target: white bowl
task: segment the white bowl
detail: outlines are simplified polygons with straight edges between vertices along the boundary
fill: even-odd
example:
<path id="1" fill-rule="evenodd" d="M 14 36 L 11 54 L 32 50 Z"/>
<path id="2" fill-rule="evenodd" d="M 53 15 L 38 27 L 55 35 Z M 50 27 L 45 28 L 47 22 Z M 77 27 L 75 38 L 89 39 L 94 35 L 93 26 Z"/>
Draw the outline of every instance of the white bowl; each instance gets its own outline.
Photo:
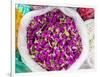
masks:
<path id="1" fill-rule="evenodd" d="M 80 56 L 76 61 L 76 62 L 72 64 L 68 70 L 65 71 L 73 71 L 78 69 L 86 59 L 88 54 L 88 50 L 89 46 L 88 48 L 89 45 L 88 40 L 86 27 L 83 21 L 76 11 L 72 9 L 68 8 L 60 7 L 49 7 L 44 9 L 32 11 L 24 15 L 21 21 L 20 28 L 19 26 L 18 39 L 18 47 L 19 51 L 24 63 L 33 71 L 39 71 L 37 72 L 42 71 L 47 71 L 44 69 L 33 60 L 31 58 L 29 54 L 27 53 L 29 52 L 27 48 L 27 44 L 26 40 L 27 40 L 26 34 L 27 30 L 26 30 L 28 25 L 30 22 L 32 18 L 32 17 L 44 14 L 54 9 L 55 8 L 59 9 L 65 14 L 73 18 L 78 29 L 80 35 L 82 39 L 82 44 L 83 48 L 82 52 Z"/>

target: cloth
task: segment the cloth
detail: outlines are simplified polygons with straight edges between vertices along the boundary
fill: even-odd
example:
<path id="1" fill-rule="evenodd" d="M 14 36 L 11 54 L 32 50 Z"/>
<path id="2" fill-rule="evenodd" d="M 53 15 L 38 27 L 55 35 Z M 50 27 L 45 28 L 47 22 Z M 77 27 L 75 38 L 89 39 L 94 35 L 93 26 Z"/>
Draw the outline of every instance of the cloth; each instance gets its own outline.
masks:
<path id="1" fill-rule="evenodd" d="M 17 48 L 16 52 L 17 50 L 16 55 L 16 63 L 15 64 L 16 68 L 15 72 L 18 73 L 19 73 L 31 72 L 31 70 L 22 62 L 21 57 Z"/>

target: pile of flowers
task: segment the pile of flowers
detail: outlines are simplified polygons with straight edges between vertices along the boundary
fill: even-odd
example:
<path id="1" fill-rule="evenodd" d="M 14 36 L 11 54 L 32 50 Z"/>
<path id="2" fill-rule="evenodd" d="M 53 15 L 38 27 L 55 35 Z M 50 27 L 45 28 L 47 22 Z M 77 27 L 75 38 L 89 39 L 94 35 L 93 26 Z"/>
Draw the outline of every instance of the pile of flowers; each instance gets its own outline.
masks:
<path id="1" fill-rule="evenodd" d="M 22 16 L 22 14 L 18 9 L 14 10 L 16 11 L 16 22 L 15 20 L 16 26 L 16 50 L 18 47 L 18 30 Z"/>
<path id="2" fill-rule="evenodd" d="M 30 57 L 42 67 L 42 68 L 47 70 L 48 71 L 63 70 L 67 70 L 79 57 L 82 51 L 82 40 L 79 34 L 75 22 L 74 24 L 74 19 L 66 15 L 58 9 L 53 9 L 53 10 L 46 13 L 45 14 L 33 17 L 27 28 L 27 47 L 29 51 Z"/>
<path id="3" fill-rule="evenodd" d="M 90 19 L 94 19 L 94 9 L 92 8 L 77 8 L 77 11 L 80 15 L 84 21 Z"/>

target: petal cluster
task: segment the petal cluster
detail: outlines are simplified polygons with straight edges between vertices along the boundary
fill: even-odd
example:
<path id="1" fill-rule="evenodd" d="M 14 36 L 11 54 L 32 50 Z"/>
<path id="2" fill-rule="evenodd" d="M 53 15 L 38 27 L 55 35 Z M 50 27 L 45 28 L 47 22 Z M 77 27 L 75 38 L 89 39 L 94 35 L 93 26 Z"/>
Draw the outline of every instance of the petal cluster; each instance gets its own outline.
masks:
<path id="1" fill-rule="evenodd" d="M 27 47 L 29 51 L 29 53 L 32 59 L 38 63 L 42 68 L 47 70 L 48 71 L 63 70 L 67 70 L 79 57 L 82 51 L 82 41 L 77 29 L 76 24 L 74 22 L 73 18 L 70 17 L 66 15 L 58 9 L 53 9 L 53 10 L 46 13 L 45 14 L 33 17 L 28 27 L 27 28 Z"/>

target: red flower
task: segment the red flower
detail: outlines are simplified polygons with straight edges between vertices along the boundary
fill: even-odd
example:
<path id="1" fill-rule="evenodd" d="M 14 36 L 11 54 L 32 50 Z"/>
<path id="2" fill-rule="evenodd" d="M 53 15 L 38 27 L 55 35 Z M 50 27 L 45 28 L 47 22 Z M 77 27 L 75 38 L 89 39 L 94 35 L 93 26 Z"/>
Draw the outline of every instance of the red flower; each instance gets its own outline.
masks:
<path id="1" fill-rule="evenodd" d="M 77 11 L 80 15 L 84 21 L 89 19 L 93 19 L 94 17 L 94 9 L 92 8 L 77 8 Z"/>

